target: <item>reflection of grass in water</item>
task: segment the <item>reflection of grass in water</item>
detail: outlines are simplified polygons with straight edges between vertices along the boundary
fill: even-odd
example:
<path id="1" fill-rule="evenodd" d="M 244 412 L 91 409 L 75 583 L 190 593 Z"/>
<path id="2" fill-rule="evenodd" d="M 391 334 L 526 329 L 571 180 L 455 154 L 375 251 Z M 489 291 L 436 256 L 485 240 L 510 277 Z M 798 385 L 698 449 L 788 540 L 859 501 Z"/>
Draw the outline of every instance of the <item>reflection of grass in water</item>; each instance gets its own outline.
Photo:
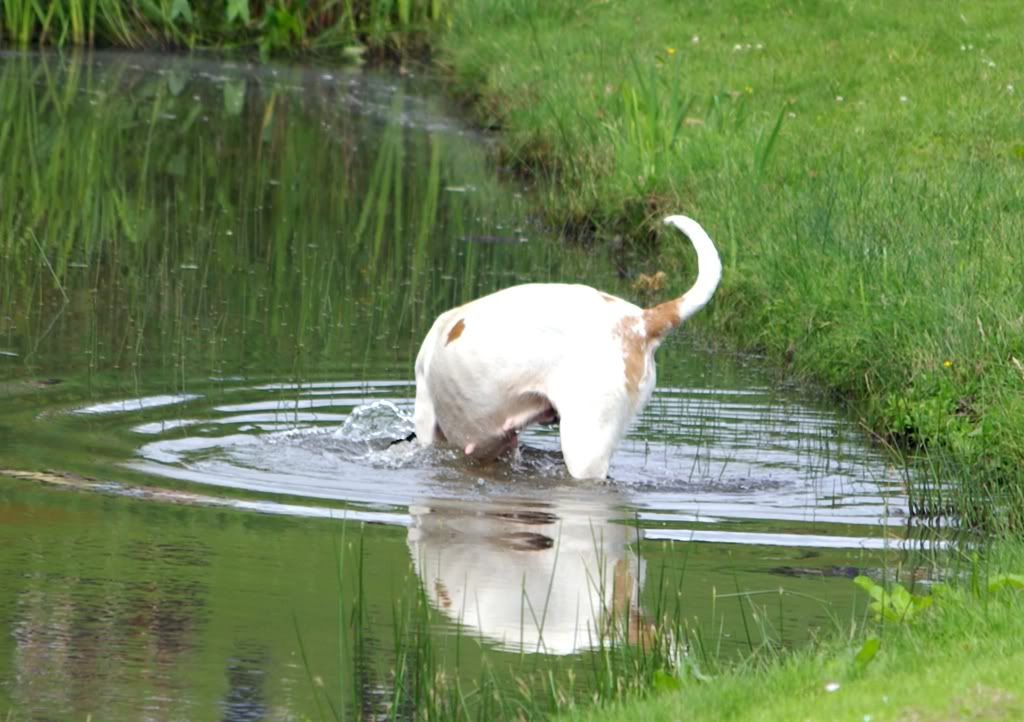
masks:
<path id="1" fill-rule="evenodd" d="M 394 601 L 392 611 L 393 660 L 361 659 L 360 655 L 373 655 L 374 649 L 361 641 L 366 637 L 362 570 L 348 575 L 339 564 L 342 622 L 348 625 L 341 647 L 354 669 L 374 670 L 355 679 L 354 699 L 324 704 L 324 719 L 531 719 L 559 715 L 585 716 L 605 707 L 609 719 L 652 692 L 664 692 L 652 704 L 680 708 L 686 703 L 678 693 L 700 696 L 702 710 L 732 709 L 735 690 L 749 690 L 773 704 L 785 706 L 788 699 L 805 699 L 807 690 L 837 681 L 845 688 L 873 678 L 876 666 L 925 674 L 927 665 L 907 664 L 907 657 L 937 630 L 942 640 L 974 636 L 991 610 L 998 625 L 977 637 L 988 648 L 999 645 L 999 629 L 1007 629 L 1019 605 L 1012 596 L 1020 586 L 1019 574 L 996 573 L 1019 564 L 1019 552 L 1003 554 L 996 549 L 989 558 L 960 559 L 948 575 L 953 582 L 927 610 L 922 602 L 916 618 L 874 619 L 868 612 L 868 598 L 863 595 L 848 619 L 836 618 L 815 647 L 791 654 L 783 640 L 788 603 L 824 605 L 824 601 L 781 588 L 712 592 L 715 601 L 710 620 L 687 619 L 677 589 L 682 586 L 686 563 L 679 579 L 667 582 L 664 567 L 647 584 L 656 587 L 656 601 L 644 612 L 653 624 L 647 641 L 630 631 L 632 608 L 599 628 L 594 650 L 565 657 L 526 654 L 486 655 L 468 662 L 459 655 L 466 641 L 457 625 L 453 638 L 438 633 L 437 616 L 425 591 L 425 578 L 411 597 Z M 729 628 L 738 630 L 742 647 L 738 657 L 722 646 Z M 897 592 L 893 578 L 909 578 L 898 568 L 882 571 L 882 587 Z M 345 564 L 359 564 L 364 552 L 359 541 L 350 555 Z M 907 600 L 927 600 L 920 587 L 912 587 Z M 863 582 L 844 578 L 836 582 L 852 589 Z M 314 692 L 330 698 L 335 692 L 318 686 Z M 772 685 L 783 683 L 785 696 L 772 691 Z M 596 579 L 595 584 L 615 584 L 618 580 Z M 641 554 L 640 544 L 633 544 L 629 553 Z"/>
<path id="2" fill-rule="evenodd" d="M 307 673 L 323 719 L 504 719 L 541 717 L 643 696 L 653 689 L 672 690 L 707 679 L 737 665 L 757 667 L 776 658 L 783 648 L 783 606 L 792 593 L 773 589 L 771 606 L 757 602 L 764 593 L 739 591 L 734 594 L 713 594 L 724 606 L 712 606 L 710 620 L 688 619 L 679 593 L 687 570 L 669 572 L 663 565 L 650 583 L 655 589 L 646 596 L 648 609 L 641 609 L 632 595 L 633 579 L 620 577 L 618 564 L 610 564 L 598 538 L 594 538 L 599 569 L 615 569 L 615 579 L 600 571 L 592 579 L 597 599 L 613 601 L 595 616 L 601 621 L 592 629 L 591 650 L 565 656 L 507 652 L 498 655 L 486 652 L 494 643 L 465 637 L 476 633 L 459 623 L 442 622 L 445 616 L 433 608 L 425 587 L 434 582 L 423 577 L 410 595 L 392 601 L 390 626 L 368 618 L 365 595 L 365 530 L 360 531 L 358 540 L 347 540 L 343 529 L 338 550 L 339 628 L 339 669 L 344 670 L 336 687 L 317 677 L 307 662 Z M 735 617 L 741 618 L 745 647 L 738 658 L 722 647 L 728 612 L 724 607 L 736 602 Z M 542 625 L 547 610 L 524 606 L 522 625 Z M 642 552 L 637 531 L 636 541 L 626 552 L 635 555 L 638 569 Z M 370 624 L 378 636 L 389 629 L 390 639 L 372 639 Z M 816 605 L 823 602 L 797 593 Z M 779 616 L 777 625 L 772 623 L 773 610 Z M 394 650 L 384 660 L 381 650 Z M 352 698 L 344 700 L 345 690 L 351 690 Z"/>
<path id="3" fill-rule="evenodd" d="M 5 159 L 5 202 L 0 209 L 0 315 L 11 318 L 0 331 L 0 343 L 26 357 L 31 368 L 70 364 L 86 370 L 159 368 L 176 376 L 178 386 L 197 373 L 249 371 L 266 367 L 301 374 L 342 359 L 359 369 L 371 363 L 409 364 L 414 346 L 438 311 L 521 277 L 544 281 L 594 264 L 587 258 L 567 263 L 534 238 L 526 245 L 474 244 L 465 239 L 492 233 L 495 225 L 515 226 L 519 213 L 511 199 L 496 189 L 482 149 L 453 131 L 429 134 L 402 121 L 416 99 L 395 91 L 386 124 L 370 113 L 345 112 L 355 102 L 343 82 L 331 85 L 279 68 L 280 82 L 214 66 L 174 66 L 159 75 L 108 60 L 102 65 L 29 57 L 6 60 L 0 67 L 0 153 Z M 217 83 L 196 76 L 197 72 L 228 75 Z M 466 194 L 445 191 L 451 185 L 476 189 Z"/>

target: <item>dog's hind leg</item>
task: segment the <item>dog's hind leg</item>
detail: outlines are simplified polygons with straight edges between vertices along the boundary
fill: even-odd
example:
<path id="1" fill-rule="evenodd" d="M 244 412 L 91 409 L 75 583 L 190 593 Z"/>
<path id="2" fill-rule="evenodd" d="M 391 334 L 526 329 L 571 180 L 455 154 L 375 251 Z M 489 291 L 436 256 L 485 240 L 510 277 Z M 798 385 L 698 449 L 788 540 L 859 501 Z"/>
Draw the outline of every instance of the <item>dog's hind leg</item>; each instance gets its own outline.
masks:
<path id="1" fill-rule="evenodd" d="M 605 409 L 596 404 L 577 405 L 568 407 L 559 406 L 561 447 L 566 466 L 571 476 L 578 479 L 592 478 L 597 480 L 606 478 L 612 455 L 624 432 L 624 423 L 614 409 Z"/>
<path id="2" fill-rule="evenodd" d="M 427 446 L 444 441 L 444 433 L 438 428 L 433 402 L 427 389 L 426 384 L 417 379 L 414 414 L 415 438 L 422 445 Z"/>
<path id="3" fill-rule="evenodd" d="M 501 428 L 504 433 L 517 433 L 535 423 L 544 424 L 551 424 L 558 418 L 557 414 L 548 398 L 542 394 L 535 392 L 531 392 L 522 395 L 515 404 L 509 404 L 514 410 L 505 419 Z"/>

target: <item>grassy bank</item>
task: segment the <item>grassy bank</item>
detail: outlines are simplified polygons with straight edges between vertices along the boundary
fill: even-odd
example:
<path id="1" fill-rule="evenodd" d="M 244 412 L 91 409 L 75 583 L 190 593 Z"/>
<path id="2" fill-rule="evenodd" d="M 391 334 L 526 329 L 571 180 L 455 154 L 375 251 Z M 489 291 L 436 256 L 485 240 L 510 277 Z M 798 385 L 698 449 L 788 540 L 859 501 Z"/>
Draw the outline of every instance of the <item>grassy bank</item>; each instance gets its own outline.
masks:
<path id="1" fill-rule="evenodd" d="M 858 404 L 866 423 L 881 436 L 911 449 L 927 448 L 944 475 L 962 479 L 954 503 L 962 509 L 981 509 L 995 494 L 1024 509 L 1024 273 L 1018 247 L 1024 232 L 1024 78 L 1019 60 L 1024 54 L 1017 3 L 994 0 L 966 5 L 806 2 L 784 7 L 754 2 L 706 3 L 506 0 L 500 3 L 464 0 L 439 53 L 483 122 L 499 129 L 506 159 L 541 180 L 548 219 L 589 241 L 614 247 L 625 237 L 631 249 L 647 253 L 656 240 L 655 221 L 666 212 L 686 212 L 703 222 L 722 250 L 727 272 L 715 303 L 696 322 L 715 341 L 769 356 L 773 362 Z M 671 241 L 629 268 L 631 272 L 665 269 L 679 288 L 693 275 L 685 248 Z M 933 513 L 950 500 L 921 506 Z"/>
<path id="2" fill-rule="evenodd" d="M 936 589 L 927 608 L 909 611 L 897 601 L 886 604 L 888 619 L 870 621 L 861 630 L 851 630 L 848 636 L 767 663 L 757 662 L 711 678 L 697 679 L 687 676 L 673 681 L 677 690 L 648 699 L 581 711 L 569 718 L 589 722 L 680 719 L 769 721 L 808 720 L 853 721 L 982 719 L 1007 720 L 1024 718 L 1024 682 L 1020 674 L 1024 659 L 1018 640 L 1024 632 L 1024 576 L 995 571 L 1001 569 L 1020 569 L 1024 561 L 1021 547 L 1003 547 L 986 573 L 978 565 L 952 588 Z"/>
<path id="3" fill-rule="evenodd" d="M 446 15 L 448 0 L 306 0 L 255 2 L 248 0 L 216 0 L 210 3 L 197 0 L 4 0 L 0 5 L 0 47 L 69 47 L 73 46 L 166 49 L 259 50 L 261 55 L 316 52 L 359 58 L 365 50 L 393 52 L 423 47 L 426 36 Z"/>

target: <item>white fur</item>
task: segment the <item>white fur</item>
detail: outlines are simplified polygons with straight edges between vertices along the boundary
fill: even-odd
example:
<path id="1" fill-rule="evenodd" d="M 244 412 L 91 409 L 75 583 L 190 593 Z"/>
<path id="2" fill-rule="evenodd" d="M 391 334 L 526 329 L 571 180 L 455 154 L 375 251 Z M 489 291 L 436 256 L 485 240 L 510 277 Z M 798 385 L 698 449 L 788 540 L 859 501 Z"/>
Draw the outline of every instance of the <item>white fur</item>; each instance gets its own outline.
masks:
<path id="1" fill-rule="evenodd" d="M 654 353 L 665 333 L 700 310 L 712 297 L 721 277 L 721 263 L 711 240 L 697 222 L 682 215 L 664 219 L 689 237 L 698 255 L 699 275 L 692 288 L 675 301 L 647 310 L 584 285 L 570 284 L 528 284 L 507 288 L 441 314 L 428 333 L 417 356 L 415 420 L 417 438 L 424 446 L 443 440 L 478 458 L 493 458 L 515 446 L 519 430 L 533 423 L 552 421 L 552 409 L 560 419 L 561 448 L 569 473 L 576 478 L 605 478 L 613 452 L 630 422 L 646 403 L 655 385 Z M 672 324 L 656 323 L 671 315 Z"/>
<path id="2" fill-rule="evenodd" d="M 450 500 L 430 500 L 410 507 L 411 521 L 407 541 L 417 574 L 432 605 L 453 620 L 466 626 L 469 632 L 498 643 L 508 649 L 564 655 L 595 647 L 611 632 L 610 623 L 625 625 L 627 641 L 651 644 L 639 602 L 646 562 L 629 545 L 637 541 L 638 529 L 616 522 L 618 509 L 610 504 L 619 499 L 586 499 L 574 498 L 552 499 L 548 503 L 505 501 L 483 507 Z"/>

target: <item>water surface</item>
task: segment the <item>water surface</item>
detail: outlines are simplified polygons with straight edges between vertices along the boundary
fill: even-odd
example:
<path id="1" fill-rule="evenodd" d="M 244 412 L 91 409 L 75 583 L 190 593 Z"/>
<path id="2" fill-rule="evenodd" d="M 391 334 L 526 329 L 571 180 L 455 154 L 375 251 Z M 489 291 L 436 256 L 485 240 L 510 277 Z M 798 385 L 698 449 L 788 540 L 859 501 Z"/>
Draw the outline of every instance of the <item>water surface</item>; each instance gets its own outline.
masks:
<path id="1" fill-rule="evenodd" d="M 492 465 L 471 464 L 451 451 L 389 443 L 411 430 L 412 364 L 419 342 L 437 312 L 516 281 L 583 281 L 626 296 L 633 291 L 602 251 L 568 247 L 529 220 L 527 192 L 490 163 L 486 138 L 462 124 L 431 80 L 351 70 L 225 63 L 177 57 L 103 54 L 85 59 L 0 55 L 0 378 L 0 710 L 15 719 L 285 720 L 387 712 L 408 635 L 397 623 L 421 602 L 432 646 L 447 674 L 476 680 L 483 668 L 511 689 L 528 670 L 586 668 L 607 610 L 622 604 L 652 623 L 667 610 L 708 634 L 721 654 L 745 654 L 765 640 L 797 645 L 819 628 L 860 613 L 850 576 L 925 563 L 912 551 L 929 547 L 909 516 L 900 472 L 843 417 L 736 360 L 701 352 L 685 329 L 659 350 L 659 388 L 614 458 L 608 484 L 574 481 L 564 471 L 555 431 L 532 431 L 516 458 Z"/>

